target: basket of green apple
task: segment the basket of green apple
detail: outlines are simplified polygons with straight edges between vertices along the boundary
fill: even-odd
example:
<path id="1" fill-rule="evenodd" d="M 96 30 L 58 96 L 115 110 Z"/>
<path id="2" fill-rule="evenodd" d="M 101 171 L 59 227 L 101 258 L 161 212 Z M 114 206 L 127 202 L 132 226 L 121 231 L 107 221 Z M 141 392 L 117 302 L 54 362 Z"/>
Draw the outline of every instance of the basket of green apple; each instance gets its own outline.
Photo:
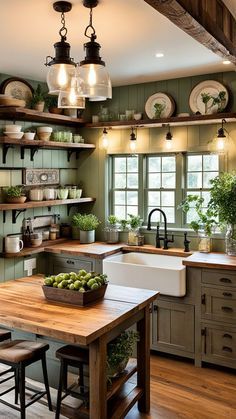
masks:
<path id="1" fill-rule="evenodd" d="M 42 287 L 46 299 L 57 302 L 82 306 L 104 297 L 107 286 L 107 275 L 103 274 L 98 274 L 94 272 L 88 272 L 82 268 L 79 272 L 62 273 L 45 277 L 43 286 Z"/>

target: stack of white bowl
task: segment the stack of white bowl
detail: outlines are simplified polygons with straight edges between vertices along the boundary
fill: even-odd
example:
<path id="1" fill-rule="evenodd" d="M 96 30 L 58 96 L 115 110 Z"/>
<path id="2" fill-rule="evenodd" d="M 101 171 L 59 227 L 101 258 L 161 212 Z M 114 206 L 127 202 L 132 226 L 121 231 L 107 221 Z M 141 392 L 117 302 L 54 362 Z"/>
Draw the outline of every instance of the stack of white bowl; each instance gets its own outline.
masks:
<path id="1" fill-rule="evenodd" d="M 12 125 L 7 125 L 6 124 L 4 133 L 8 138 L 13 139 L 21 139 L 23 137 L 24 133 L 22 132 L 21 131 L 22 126 L 18 125 L 10 124 Z"/>
<path id="2" fill-rule="evenodd" d="M 44 126 L 46 127 L 37 127 L 37 135 L 39 139 L 39 140 L 48 141 L 50 138 L 52 131 L 52 127 Z"/>

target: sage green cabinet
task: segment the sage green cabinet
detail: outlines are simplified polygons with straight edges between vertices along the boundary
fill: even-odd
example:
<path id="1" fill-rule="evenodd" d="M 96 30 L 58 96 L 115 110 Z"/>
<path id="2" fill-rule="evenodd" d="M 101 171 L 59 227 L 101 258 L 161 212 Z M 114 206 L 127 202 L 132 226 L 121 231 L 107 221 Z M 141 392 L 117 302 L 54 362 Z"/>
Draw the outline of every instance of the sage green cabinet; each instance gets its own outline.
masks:
<path id="1" fill-rule="evenodd" d="M 236 368 L 236 327 L 228 327 L 221 324 L 202 324 L 202 360 L 208 362 L 214 363 L 216 364 L 233 368 Z"/>
<path id="2" fill-rule="evenodd" d="M 179 354 L 185 356 L 194 357 L 194 306 L 191 305 L 159 300 L 157 299 L 153 307 L 152 336 L 152 348 L 162 351 Z"/>
<path id="3" fill-rule="evenodd" d="M 102 264 L 100 259 L 97 259 L 83 256 L 75 257 L 68 256 L 64 254 L 62 255 L 53 255 L 49 256 L 49 261 L 47 270 L 47 274 L 53 274 L 55 275 L 63 272 L 68 273 L 81 270 L 79 269 L 84 269 L 87 271 L 94 271 L 98 273 L 102 273 Z"/>

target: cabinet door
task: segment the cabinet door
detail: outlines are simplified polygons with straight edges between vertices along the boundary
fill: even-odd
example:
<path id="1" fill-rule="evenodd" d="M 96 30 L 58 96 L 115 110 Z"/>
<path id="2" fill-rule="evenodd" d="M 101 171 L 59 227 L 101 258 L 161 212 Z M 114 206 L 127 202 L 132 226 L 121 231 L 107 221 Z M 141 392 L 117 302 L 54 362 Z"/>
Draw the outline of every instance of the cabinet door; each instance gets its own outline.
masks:
<path id="1" fill-rule="evenodd" d="M 210 326 L 212 325 L 208 325 L 202 328 L 202 359 L 208 362 L 211 362 L 231 367 L 236 368 L 236 330 L 226 326 L 218 325 Z"/>
<path id="2" fill-rule="evenodd" d="M 231 289 L 218 289 L 212 288 L 202 287 L 202 318 L 205 319 L 212 320 L 221 321 L 234 324 L 236 319 L 236 292 Z"/>
<path id="3" fill-rule="evenodd" d="M 153 320 L 152 327 L 153 333 L 152 340 L 153 348 L 159 350 L 165 350 L 167 353 L 169 348 L 171 353 L 182 351 L 183 352 L 194 352 L 194 307 L 190 305 L 165 301 L 157 300 L 153 307 Z"/>

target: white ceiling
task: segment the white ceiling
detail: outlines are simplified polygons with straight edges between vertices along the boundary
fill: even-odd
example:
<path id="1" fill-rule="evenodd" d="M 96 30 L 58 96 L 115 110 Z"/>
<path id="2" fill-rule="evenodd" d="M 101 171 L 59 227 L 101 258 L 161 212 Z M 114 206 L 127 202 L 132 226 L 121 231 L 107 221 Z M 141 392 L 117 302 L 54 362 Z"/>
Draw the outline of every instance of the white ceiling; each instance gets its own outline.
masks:
<path id="1" fill-rule="evenodd" d="M 178 28 L 142 0 L 100 0 L 99 5 L 94 10 L 94 24 L 98 37 L 98 41 L 102 45 L 101 54 L 106 63 L 113 85 L 123 85 L 205 73 L 235 69 L 233 65 L 226 66 L 222 64 L 222 59 L 208 50 Z M 54 55 L 53 43 L 59 40 L 60 15 L 52 9 L 53 0 L 0 0 L 0 25 L 1 31 L 0 54 L 1 58 L 0 67 L 0 73 L 6 73 L 32 79 L 45 80 L 47 70 L 44 65 L 46 55 Z M 89 10 L 82 6 L 82 0 L 72 0 L 73 6 L 72 11 L 66 15 L 66 22 L 68 29 L 68 40 L 72 46 L 72 56 L 78 61 L 84 58 L 83 45 L 85 38 L 83 33 L 88 21 Z M 164 52 L 164 57 L 159 59 L 155 57 L 155 52 Z M 235 0 L 229 0 L 234 4 Z"/>

